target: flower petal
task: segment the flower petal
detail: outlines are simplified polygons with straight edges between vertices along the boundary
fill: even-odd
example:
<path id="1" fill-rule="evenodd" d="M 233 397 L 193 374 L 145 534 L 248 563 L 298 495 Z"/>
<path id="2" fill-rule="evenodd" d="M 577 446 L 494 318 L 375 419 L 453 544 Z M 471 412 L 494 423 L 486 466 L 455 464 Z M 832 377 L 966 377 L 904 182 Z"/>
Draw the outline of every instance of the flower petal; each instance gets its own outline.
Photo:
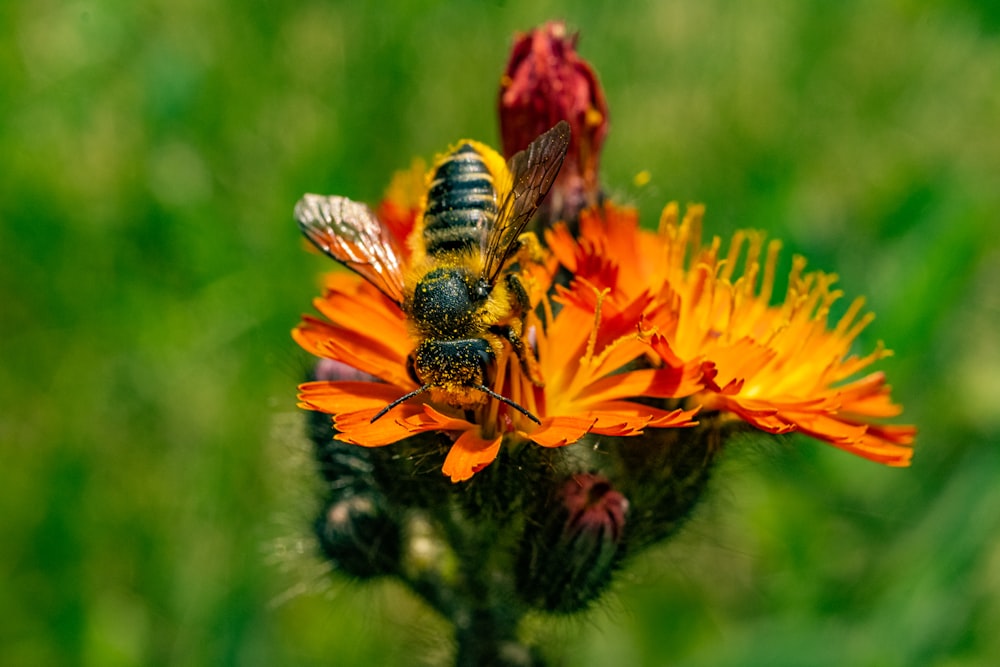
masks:
<path id="1" fill-rule="evenodd" d="M 314 381 L 300 384 L 298 397 L 300 402 L 300 407 L 335 414 L 371 409 L 373 415 L 380 409 L 405 393 L 399 388 L 388 384 L 373 382 L 339 381 Z"/>
<path id="2" fill-rule="evenodd" d="M 805 414 L 795 419 L 796 424 L 803 433 L 827 442 L 834 446 L 867 459 L 892 466 L 908 466 L 912 457 L 912 437 L 917 430 L 912 427 L 899 427 L 895 433 L 865 424 L 855 424 L 841 420 L 833 416 Z M 893 434 L 900 440 L 896 442 L 879 437 L 884 434 Z"/>
<path id="3" fill-rule="evenodd" d="M 693 426 L 698 423 L 691 419 L 699 412 L 700 406 L 690 410 L 678 409 L 669 411 L 629 401 L 608 401 L 595 408 L 594 413 L 600 412 L 609 415 L 615 415 L 620 419 L 624 416 L 630 420 L 641 418 L 646 420 L 646 427 L 660 428 Z"/>
<path id="4" fill-rule="evenodd" d="M 372 411 L 365 411 L 341 414 L 334 417 L 334 427 L 341 432 L 336 435 L 336 439 L 356 445 L 367 447 L 377 447 L 395 443 L 419 432 L 408 426 L 404 420 L 406 413 L 412 410 L 412 406 L 399 406 L 374 422 L 370 421 L 373 415 Z M 392 414 L 398 411 L 403 414 Z"/>
<path id="5" fill-rule="evenodd" d="M 419 430 L 462 431 L 476 428 L 476 424 L 470 422 L 464 419 L 449 416 L 439 411 L 429 404 L 423 404 L 420 411 L 407 418 L 407 424 L 414 428 Z"/>
<path id="6" fill-rule="evenodd" d="M 322 356 L 340 361 L 391 384 L 409 391 L 417 387 L 406 371 L 406 356 L 399 357 L 373 339 L 345 330 L 336 337 L 332 337 L 318 343 Z"/>
<path id="7" fill-rule="evenodd" d="M 537 444 L 544 447 L 560 447 L 575 443 L 588 432 L 596 422 L 596 418 L 573 416 L 558 416 L 545 419 L 540 427 L 526 436 Z"/>
<path id="8" fill-rule="evenodd" d="M 492 440 L 487 440 L 481 437 L 478 429 L 470 429 L 463 432 L 454 443 L 445 460 L 442 471 L 445 475 L 449 476 L 452 482 L 461 482 L 469 479 L 477 472 L 489 465 L 496 457 L 502 441 L 502 435 Z"/>
<path id="9" fill-rule="evenodd" d="M 420 402 L 405 402 L 395 407 L 372 424 L 371 419 L 387 405 L 405 394 L 400 389 L 391 385 L 373 382 L 333 381 L 317 381 L 302 384 L 299 388 L 299 407 L 328 413 L 334 416 L 334 426 L 340 432 L 336 437 L 340 440 L 363 446 L 381 446 L 395 442 L 420 431 L 407 424 L 405 419 L 422 410 Z"/>
<path id="10" fill-rule="evenodd" d="M 385 296 L 371 288 L 371 290 L 359 290 L 352 292 L 341 289 L 329 289 L 323 297 L 314 300 L 314 305 L 319 312 L 331 322 L 351 331 L 371 337 L 377 332 L 379 341 L 386 347 L 395 351 L 396 355 L 405 357 L 412 348 L 412 343 L 407 333 L 404 316 L 401 310 Z"/>
<path id="11" fill-rule="evenodd" d="M 303 315 L 302 322 L 291 331 L 293 340 L 309 353 L 317 357 L 323 357 L 327 353 L 321 346 L 328 340 L 340 335 L 341 328 L 330 323 L 310 315 Z"/>
<path id="12" fill-rule="evenodd" d="M 703 388 L 701 363 L 690 363 L 678 369 L 669 367 L 633 371 L 607 376 L 590 384 L 586 389 L 585 398 L 581 398 L 580 402 L 589 405 L 615 399 L 634 397 L 681 398 L 693 395 Z"/>

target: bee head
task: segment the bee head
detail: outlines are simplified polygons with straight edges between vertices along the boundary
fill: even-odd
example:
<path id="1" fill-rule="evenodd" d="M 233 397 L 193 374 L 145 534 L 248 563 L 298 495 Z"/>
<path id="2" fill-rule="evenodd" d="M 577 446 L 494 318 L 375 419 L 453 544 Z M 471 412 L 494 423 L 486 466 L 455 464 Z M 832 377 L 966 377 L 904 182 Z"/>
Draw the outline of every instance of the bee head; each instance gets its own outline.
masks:
<path id="1" fill-rule="evenodd" d="M 445 394 L 447 403 L 466 409 L 472 409 L 483 403 L 487 396 L 498 400 L 520 412 L 536 423 L 541 421 L 523 407 L 489 388 L 485 383 L 491 365 L 495 359 L 494 351 L 487 340 L 480 338 L 470 338 L 459 340 L 425 340 L 412 353 L 409 360 L 409 369 L 416 380 L 421 384 L 419 388 L 393 401 L 372 418 L 373 423 L 398 404 L 429 390 L 438 390 Z"/>
<path id="2" fill-rule="evenodd" d="M 495 358 L 494 351 L 487 340 L 480 338 L 468 338 L 459 340 L 424 340 L 414 351 L 411 358 L 412 371 L 418 382 L 447 390 L 472 387 L 483 385 L 487 378 L 490 366 Z"/>

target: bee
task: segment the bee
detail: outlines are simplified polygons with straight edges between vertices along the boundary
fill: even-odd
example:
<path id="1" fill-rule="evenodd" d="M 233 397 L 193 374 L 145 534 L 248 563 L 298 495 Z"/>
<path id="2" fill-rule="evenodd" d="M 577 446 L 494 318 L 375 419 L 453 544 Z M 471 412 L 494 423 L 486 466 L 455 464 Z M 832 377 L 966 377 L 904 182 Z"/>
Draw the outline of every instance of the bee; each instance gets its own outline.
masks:
<path id="1" fill-rule="evenodd" d="M 362 276 L 398 305 L 405 314 L 416 345 L 408 358 L 408 371 L 419 387 L 390 403 L 372 417 L 372 423 L 403 402 L 428 391 L 432 399 L 468 411 L 484 404 L 490 396 L 539 423 L 537 416 L 488 387 L 505 341 L 509 344 L 532 384 L 543 386 L 532 348 L 524 341 L 524 322 L 530 308 L 529 296 L 513 266 L 522 257 L 540 253 L 535 234 L 523 232 L 550 189 L 567 153 L 570 137 L 569 125 L 563 120 L 505 163 L 495 151 L 471 139 L 460 142 L 432 166 L 422 207 L 409 240 L 411 255 L 407 262 L 395 238 L 369 207 L 344 197 L 307 194 L 296 204 L 294 215 L 304 235 L 325 254 Z"/>

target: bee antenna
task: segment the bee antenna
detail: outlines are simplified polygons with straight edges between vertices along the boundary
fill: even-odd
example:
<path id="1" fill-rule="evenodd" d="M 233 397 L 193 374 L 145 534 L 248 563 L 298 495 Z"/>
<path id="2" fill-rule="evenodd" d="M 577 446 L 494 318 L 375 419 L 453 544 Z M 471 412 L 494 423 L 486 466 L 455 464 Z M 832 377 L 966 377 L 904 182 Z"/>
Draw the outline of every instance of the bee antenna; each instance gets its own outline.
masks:
<path id="1" fill-rule="evenodd" d="M 431 388 L 431 384 L 426 384 L 398 398 L 387 405 L 370 419 L 370 423 L 373 423 L 379 419 L 396 406 L 426 391 Z"/>
<path id="2" fill-rule="evenodd" d="M 542 424 L 536 416 L 520 405 L 488 388 L 487 386 L 480 384 L 482 385 L 476 385 L 475 388 L 485 393 L 491 397 L 502 402 L 507 405 L 515 409 L 537 424 Z"/>

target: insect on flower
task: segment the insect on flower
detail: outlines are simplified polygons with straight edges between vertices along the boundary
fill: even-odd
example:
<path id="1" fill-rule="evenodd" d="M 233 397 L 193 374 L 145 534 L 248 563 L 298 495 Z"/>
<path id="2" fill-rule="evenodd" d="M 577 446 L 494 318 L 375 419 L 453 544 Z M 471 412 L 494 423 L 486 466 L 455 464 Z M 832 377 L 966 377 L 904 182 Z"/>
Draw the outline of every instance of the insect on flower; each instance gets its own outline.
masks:
<path id="1" fill-rule="evenodd" d="M 490 389 L 495 362 L 508 342 L 530 380 L 539 387 L 543 384 L 532 349 L 524 340 L 524 320 L 530 309 L 529 297 L 512 265 L 538 257 L 540 250 L 534 234 L 523 232 L 552 185 L 566 155 L 570 137 L 569 125 L 563 120 L 505 163 L 498 153 L 476 141 L 464 140 L 440 159 L 430 172 L 425 203 L 409 240 L 412 252 L 408 261 L 390 231 L 367 205 L 339 196 L 305 195 L 296 205 L 295 216 L 305 236 L 323 252 L 363 277 L 403 309 L 417 345 L 408 357 L 407 370 L 419 387 L 388 404 L 371 419 L 372 423 L 404 401 L 429 391 L 432 399 L 467 411 L 483 404 L 489 396 L 504 403 L 538 423 L 539 419 L 520 405 Z"/>

